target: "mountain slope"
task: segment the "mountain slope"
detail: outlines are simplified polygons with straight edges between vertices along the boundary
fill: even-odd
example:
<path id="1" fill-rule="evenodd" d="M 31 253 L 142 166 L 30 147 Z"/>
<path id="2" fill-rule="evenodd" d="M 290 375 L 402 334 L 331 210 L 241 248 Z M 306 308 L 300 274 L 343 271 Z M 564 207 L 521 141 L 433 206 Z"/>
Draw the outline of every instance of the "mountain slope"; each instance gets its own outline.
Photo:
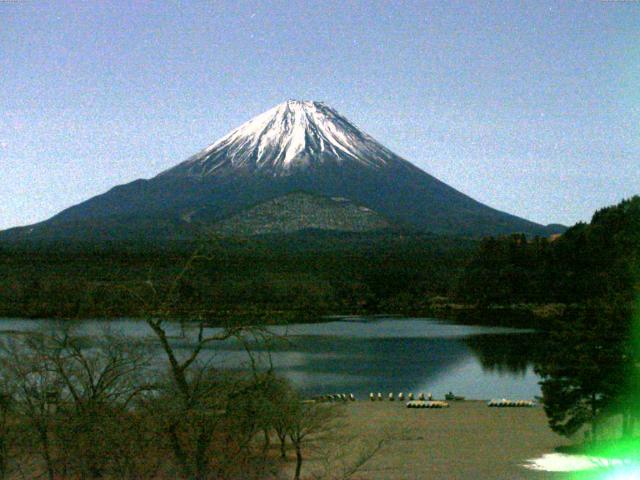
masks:
<path id="1" fill-rule="evenodd" d="M 84 238 L 95 236 L 102 238 L 145 237 L 179 238 L 192 236 L 201 226 L 209 227 L 245 209 L 287 194 L 301 191 L 328 197 L 344 197 L 356 205 L 367 207 L 396 225 L 439 233 L 476 236 L 520 232 L 535 235 L 547 235 L 552 232 L 542 225 L 487 207 L 445 184 L 396 155 L 356 127 L 330 107 L 318 102 L 288 101 L 254 118 L 187 160 L 149 180 L 139 180 L 120 186 L 64 211 L 44 223 L 4 232 L 0 238 Z"/>
<path id="2" fill-rule="evenodd" d="M 392 226 L 385 219 L 373 211 L 365 207 L 355 205 L 347 199 L 338 197 L 330 198 L 299 192 L 293 193 L 267 201 L 215 224 L 211 230 L 222 235 L 252 235 L 282 233 L 291 233 L 296 231 L 309 229 L 342 231 L 347 232 L 363 232 L 386 229 Z M 199 215 L 194 210 L 193 215 Z"/>

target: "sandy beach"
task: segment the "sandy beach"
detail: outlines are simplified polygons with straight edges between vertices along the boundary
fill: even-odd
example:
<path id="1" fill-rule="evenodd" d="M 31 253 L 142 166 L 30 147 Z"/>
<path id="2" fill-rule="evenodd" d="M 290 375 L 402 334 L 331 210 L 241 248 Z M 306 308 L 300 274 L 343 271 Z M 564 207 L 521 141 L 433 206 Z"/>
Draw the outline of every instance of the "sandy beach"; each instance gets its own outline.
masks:
<path id="1" fill-rule="evenodd" d="M 554 433 L 549 429 L 543 409 L 539 406 L 532 408 L 488 408 L 485 401 L 472 401 L 450 402 L 450 409 L 409 409 L 401 402 L 357 401 L 344 406 L 344 425 L 340 428 L 341 432 L 372 444 L 382 439 L 386 439 L 381 449 L 351 478 L 389 480 L 434 479 L 521 479 L 564 478 L 563 475 L 529 470 L 522 467 L 526 461 L 554 451 L 557 446 L 567 444 L 568 440 Z M 318 458 L 307 464 L 307 475 L 321 466 Z M 353 458 L 357 453 L 350 452 Z"/>

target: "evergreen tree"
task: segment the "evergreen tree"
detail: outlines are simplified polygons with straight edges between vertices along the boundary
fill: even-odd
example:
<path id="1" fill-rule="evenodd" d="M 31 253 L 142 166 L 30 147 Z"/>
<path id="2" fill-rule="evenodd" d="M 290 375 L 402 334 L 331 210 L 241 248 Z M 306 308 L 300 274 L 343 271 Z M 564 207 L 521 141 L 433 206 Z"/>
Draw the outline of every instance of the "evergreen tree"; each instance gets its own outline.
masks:
<path id="1" fill-rule="evenodd" d="M 558 433 L 568 436 L 573 434 L 586 424 L 590 424 L 592 439 L 597 437 L 599 421 L 605 416 L 621 413 L 628 414 L 630 406 L 627 402 L 627 381 L 630 369 L 636 364 L 629 355 L 630 337 L 627 324 L 628 313 L 626 309 L 595 302 L 585 307 L 567 310 L 561 319 L 557 321 L 549 335 L 548 354 L 542 362 L 536 366 L 536 371 L 542 378 L 541 385 L 544 407 L 551 428 Z"/>

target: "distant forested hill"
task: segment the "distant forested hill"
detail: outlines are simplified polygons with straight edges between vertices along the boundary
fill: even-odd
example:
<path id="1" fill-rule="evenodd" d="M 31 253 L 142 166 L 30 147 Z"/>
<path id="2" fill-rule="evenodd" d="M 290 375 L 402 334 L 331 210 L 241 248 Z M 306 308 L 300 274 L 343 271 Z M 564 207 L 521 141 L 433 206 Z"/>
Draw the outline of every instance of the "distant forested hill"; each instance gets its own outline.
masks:
<path id="1" fill-rule="evenodd" d="M 269 320 L 314 318 L 326 314 L 354 314 L 391 313 L 462 317 L 466 312 L 487 309 L 489 316 L 471 316 L 468 321 L 492 322 L 492 315 L 504 323 L 523 325 L 534 322 L 530 313 L 509 318 L 505 306 L 535 304 L 578 305 L 600 300 L 609 305 L 618 303 L 628 305 L 639 293 L 640 197 L 636 197 L 595 213 L 590 224 L 577 224 L 555 240 L 517 235 L 479 240 L 396 231 L 346 233 L 310 230 L 295 233 L 240 237 L 206 236 L 197 241 L 180 241 L 160 243 L 123 242 L 81 243 L 53 242 L 0 244 L 0 317 L 43 317 L 74 318 L 142 316 L 160 305 L 170 316 L 224 318 L 248 315 Z M 196 252 L 197 256 L 183 275 L 179 274 Z M 501 307 L 499 314 L 490 308 Z"/>
<path id="2" fill-rule="evenodd" d="M 632 302 L 640 292 L 640 197 L 636 196 L 617 205 L 597 210 L 589 224 L 580 223 L 567 230 L 564 234 L 553 241 L 537 238 L 530 241 L 521 235 L 498 238 L 487 238 L 482 241 L 476 254 L 461 277 L 457 295 L 461 300 L 482 304 L 507 304 L 519 302 L 545 303 L 558 302 L 569 304 L 605 299 L 609 302 Z"/>

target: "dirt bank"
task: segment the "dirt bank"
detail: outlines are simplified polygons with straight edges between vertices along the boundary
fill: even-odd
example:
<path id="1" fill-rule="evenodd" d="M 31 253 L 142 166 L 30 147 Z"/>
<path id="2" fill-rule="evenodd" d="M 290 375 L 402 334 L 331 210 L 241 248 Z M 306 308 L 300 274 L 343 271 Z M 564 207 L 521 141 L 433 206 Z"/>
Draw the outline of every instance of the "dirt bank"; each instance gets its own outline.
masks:
<path id="1" fill-rule="evenodd" d="M 449 409 L 409 409 L 399 402 L 380 402 L 358 401 L 344 405 L 344 424 L 340 429 L 342 433 L 374 444 L 378 439 L 386 439 L 378 453 L 366 463 L 354 478 L 384 480 L 435 479 L 524 479 L 563 478 L 558 475 L 524 469 L 521 465 L 528 460 L 553 451 L 555 447 L 569 443 L 549 429 L 545 415 L 541 407 L 527 408 L 490 408 L 482 401 L 450 402 Z M 307 475 L 320 467 L 320 460 L 317 458 L 307 465 Z"/>

